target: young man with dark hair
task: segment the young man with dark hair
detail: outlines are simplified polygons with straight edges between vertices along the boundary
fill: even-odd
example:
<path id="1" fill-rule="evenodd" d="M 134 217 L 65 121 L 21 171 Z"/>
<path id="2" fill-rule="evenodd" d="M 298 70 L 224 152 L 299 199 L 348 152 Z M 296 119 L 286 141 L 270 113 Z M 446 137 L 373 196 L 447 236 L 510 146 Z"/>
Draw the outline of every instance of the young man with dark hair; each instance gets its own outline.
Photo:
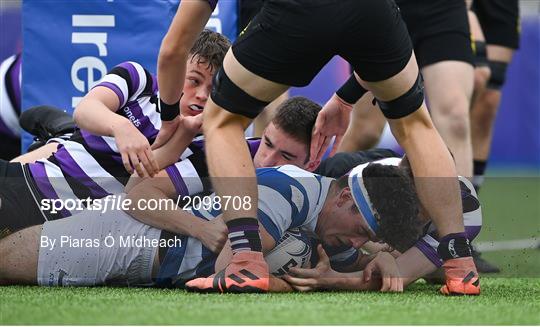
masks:
<path id="1" fill-rule="evenodd" d="M 81 209 L 78 205 L 74 212 L 65 209 L 54 212 L 42 206 L 44 200 L 70 201 L 102 198 L 108 195 L 121 193 L 135 168 L 144 177 L 144 170 L 150 173 L 177 161 L 178 157 L 167 163 L 154 161 L 150 146 L 158 133 L 161 122 L 156 105 L 158 88 L 156 79 L 140 65 L 134 62 L 125 62 L 113 68 L 80 102 L 74 113 L 75 119 L 81 129 L 77 130 L 70 140 L 51 145 L 55 152 L 52 156 L 27 164 L 0 162 L 0 197 L 2 201 L 0 208 L 0 237 L 25 227 L 68 216 Z M 213 72 L 218 69 L 230 43 L 223 35 L 207 30 L 200 35 L 187 62 L 188 71 L 181 104 L 183 116 L 194 116 L 201 113 L 211 89 Z"/>
<path id="2" fill-rule="evenodd" d="M 396 224 L 389 220 L 380 222 L 381 231 L 378 235 L 380 239 L 389 241 L 395 251 L 391 253 L 397 257 L 395 260 L 386 254 L 384 259 L 388 267 L 394 267 L 392 276 L 404 287 L 418 279 L 431 273 L 444 264 L 444 257 L 439 248 L 441 237 L 424 207 L 420 205 L 419 211 L 413 217 L 409 217 L 409 224 Z M 408 160 L 399 158 L 387 158 L 370 163 L 366 163 L 354 168 L 351 174 L 357 174 L 360 170 L 365 178 L 366 190 L 370 198 L 369 202 L 381 210 L 375 214 L 383 213 L 388 216 L 408 216 L 411 212 L 400 212 L 401 208 L 397 208 L 391 203 L 401 197 L 415 197 L 409 193 L 393 188 L 394 180 L 399 176 L 412 176 Z M 299 269 L 293 268 L 285 278 L 296 290 L 305 291 L 320 289 L 349 290 L 366 290 L 366 282 L 372 274 L 356 267 L 342 268 L 329 261 L 328 256 L 333 254 L 327 249 L 318 248 L 320 260 L 314 269 Z M 479 200 L 472 184 L 468 179 L 460 177 L 460 191 L 463 210 L 462 218 L 468 239 L 472 240 L 479 234 L 482 223 L 482 215 Z M 445 284 L 441 290 L 443 293 L 457 295 L 465 293 L 474 294 L 467 283 L 457 283 L 450 288 Z M 462 251 L 458 247 L 463 245 L 452 244 L 453 251 Z M 417 230 L 421 231 L 421 238 L 414 236 Z M 393 285 L 389 289 L 400 289 L 399 285 Z M 404 217 L 396 220 L 401 221 L 408 219 Z M 459 274 L 466 273 L 460 270 Z M 382 289 L 388 290 L 388 286 Z"/>

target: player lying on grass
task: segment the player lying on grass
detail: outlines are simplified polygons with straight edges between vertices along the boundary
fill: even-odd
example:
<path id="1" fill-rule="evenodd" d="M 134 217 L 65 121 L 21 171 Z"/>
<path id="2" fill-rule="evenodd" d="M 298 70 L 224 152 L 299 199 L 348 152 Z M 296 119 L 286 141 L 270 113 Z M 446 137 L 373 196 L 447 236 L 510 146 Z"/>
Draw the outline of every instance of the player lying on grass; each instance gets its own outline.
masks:
<path id="1" fill-rule="evenodd" d="M 0 241 L 0 283 L 5 284 L 27 284 L 77 286 L 123 284 L 134 285 L 183 286 L 185 281 L 195 278 L 209 276 L 224 266 L 230 258 L 232 248 L 242 249 L 243 243 L 236 243 L 233 235 L 231 244 L 224 247 L 219 257 L 207 248 L 197 239 L 154 228 L 133 219 L 122 210 L 99 211 L 89 209 L 68 219 L 49 221 L 42 225 L 33 226 L 8 236 Z M 343 255 L 334 255 L 334 263 L 344 269 L 348 266 L 364 266 L 366 258 L 355 253 L 352 261 L 350 248 L 360 248 L 367 240 L 376 240 L 381 236 L 385 242 L 398 248 L 412 246 L 422 230 L 416 222 L 418 213 L 418 200 L 410 177 L 397 167 L 386 167 L 373 163 L 363 170 L 361 176 L 353 175 L 336 180 L 311 173 L 291 165 L 257 169 L 259 193 L 258 211 L 261 228 L 262 245 L 265 252 L 272 250 L 289 229 L 299 229 L 316 237 L 327 246 L 344 248 Z M 357 197 L 367 195 L 373 199 L 382 194 L 391 194 L 395 199 L 378 208 L 376 201 L 369 206 L 377 212 L 377 220 L 380 225 L 377 233 L 373 232 L 373 217 L 364 216 L 364 209 L 358 210 Z M 202 220 L 221 220 L 220 211 L 212 208 L 192 208 L 181 213 L 195 216 Z M 241 285 L 252 276 L 246 271 L 243 275 L 221 276 L 218 282 Z M 288 284 L 275 279 L 271 284 L 274 291 L 289 290 Z M 378 289 L 381 281 L 375 278 L 364 284 L 364 289 Z M 374 270 L 383 270 L 377 258 L 372 264 Z M 367 193 L 355 193 L 358 188 L 365 189 Z M 255 205 L 246 199 L 241 205 Z M 399 229 L 401 233 L 389 233 L 390 229 Z M 381 178 L 381 167 L 388 178 Z"/>
<path id="2" fill-rule="evenodd" d="M 143 165 L 150 174 L 160 166 L 165 167 L 171 163 L 176 162 L 178 158 L 169 163 L 156 163 L 150 150 L 150 146 L 158 133 L 161 122 L 156 106 L 158 92 L 156 79 L 146 70 L 137 63 L 127 62 L 112 69 L 83 99 L 76 109 L 75 118 L 80 128 L 71 139 L 60 144 L 50 144 L 57 153 L 47 158 L 42 158 L 36 162 L 23 165 L 0 160 L 0 197 L 3 201 L 0 211 L 0 237 L 22 228 L 71 215 L 77 211 L 64 210 L 54 213 L 50 210 L 42 210 L 41 202 L 45 199 L 62 200 L 95 199 L 122 192 L 134 168 L 141 171 Z M 180 103 L 183 116 L 192 116 L 200 113 L 209 95 L 213 73 L 218 69 L 229 46 L 228 40 L 220 34 L 205 30 L 197 40 L 187 63 L 188 71 L 183 89 L 184 95 Z"/>
<path id="3" fill-rule="evenodd" d="M 404 287 L 418 279 L 431 273 L 442 266 L 443 262 L 438 250 L 440 236 L 425 209 L 420 205 L 419 220 L 422 225 L 423 235 L 411 248 L 397 248 L 400 252 L 394 251 L 396 268 L 393 270 L 399 272 L 399 278 L 398 283 Z M 296 290 L 305 291 L 320 289 L 349 290 L 364 290 L 365 279 L 371 275 L 358 270 L 351 272 L 338 272 L 336 268 L 332 266 L 324 249 L 319 246 L 318 251 L 320 260 L 314 269 L 301 269 L 293 268 L 285 278 Z M 468 239 L 472 240 L 479 234 L 482 223 L 482 216 L 480 204 L 475 190 L 471 182 L 463 177 L 459 177 L 463 210 L 463 221 Z M 344 153 L 327 160 L 328 166 L 340 167 L 336 173 L 343 172 L 354 165 L 354 159 L 348 154 Z M 408 165 L 408 160 L 397 158 L 388 158 L 374 162 L 388 165 L 399 166 L 403 169 L 410 172 Z M 393 196 L 389 194 L 384 195 L 374 194 L 370 197 L 373 204 L 380 207 L 392 201 Z M 361 174 L 362 170 L 366 168 L 369 164 L 363 164 L 354 168 L 350 174 Z M 449 244 L 449 251 L 455 254 L 454 244 Z M 392 229 L 391 233 L 400 233 L 399 228 Z M 393 261 L 387 256 L 388 264 Z M 466 282 L 462 284 L 462 288 L 466 287 Z M 368 186 L 371 181 L 367 180 Z"/>

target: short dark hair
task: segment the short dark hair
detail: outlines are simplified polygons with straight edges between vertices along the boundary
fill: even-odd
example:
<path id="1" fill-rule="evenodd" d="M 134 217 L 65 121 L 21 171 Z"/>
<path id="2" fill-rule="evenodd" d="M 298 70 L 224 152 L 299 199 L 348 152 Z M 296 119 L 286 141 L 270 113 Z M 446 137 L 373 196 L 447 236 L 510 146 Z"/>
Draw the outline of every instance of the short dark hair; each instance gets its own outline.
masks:
<path id="1" fill-rule="evenodd" d="M 413 246 L 421 235 L 422 229 L 422 225 L 419 220 L 419 200 L 408 168 L 371 163 L 363 170 L 362 175 L 370 199 L 376 212 L 375 215 L 379 223 L 379 229 L 376 234 L 379 238 L 399 251 L 403 252 Z"/>
<path id="2" fill-rule="evenodd" d="M 223 35 L 208 29 L 204 29 L 196 40 L 194 45 L 190 51 L 190 59 L 192 62 L 195 58 L 198 64 L 206 64 L 214 73 L 221 68 L 226 53 L 231 45 L 230 41 Z"/>
<path id="3" fill-rule="evenodd" d="M 296 140 L 306 144 L 308 151 L 308 159 L 311 140 L 312 130 L 318 114 L 322 108 L 320 105 L 304 97 L 297 96 L 288 99 L 279 105 L 272 120 L 273 124 L 280 129 Z"/>

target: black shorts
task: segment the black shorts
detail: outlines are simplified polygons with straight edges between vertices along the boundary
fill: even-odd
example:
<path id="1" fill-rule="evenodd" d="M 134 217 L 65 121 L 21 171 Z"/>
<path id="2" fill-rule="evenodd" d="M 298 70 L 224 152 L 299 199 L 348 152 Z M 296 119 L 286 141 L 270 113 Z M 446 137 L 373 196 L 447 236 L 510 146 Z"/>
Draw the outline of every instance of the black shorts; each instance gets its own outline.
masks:
<path id="1" fill-rule="evenodd" d="M 338 178 L 344 175 L 357 166 L 369 162 L 391 157 L 400 157 L 402 156 L 392 150 L 379 148 L 380 149 L 374 149 L 349 153 L 338 153 L 333 157 L 323 160 L 319 166 L 314 172 L 320 175 L 334 178 Z"/>
<path id="2" fill-rule="evenodd" d="M 30 176 L 27 171 L 25 172 L 26 167 L 18 163 L 11 163 L 0 159 L 0 239 L 20 229 L 39 224 L 42 224 L 45 220 L 31 191 L 26 176 Z"/>
<path id="3" fill-rule="evenodd" d="M 292 86 L 306 86 L 334 55 L 339 55 L 349 62 L 362 79 L 372 82 L 385 80 L 399 73 L 409 61 L 412 51 L 412 44 L 396 4 L 393 0 L 266 0 L 261 10 L 247 27 L 239 36 L 231 48 L 238 61 L 246 68 L 257 75 L 274 82 Z"/>
<path id="4" fill-rule="evenodd" d="M 263 4 L 263 0 L 238 0 L 238 30 L 239 32 L 244 30 L 254 17 L 260 10 Z"/>
<path id="5" fill-rule="evenodd" d="M 407 25 L 413 44 L 417 61 L 420 67 L 424 67 L 438 62 L 451 60 L 465 62 L 473 65 L 474 59 L 466 5 L 464 0 L 396 0 L 399 6 L 404 20 Z"/>
<path id="6" fill-rule="evenodd" d="M 520 29 L 519 6 L 518 0 L 474 0 L 472 8 L 477 16 L 486 39 L 487 44 L 503 46 L 508 48 L 515 49 L 519 48 Z"/>

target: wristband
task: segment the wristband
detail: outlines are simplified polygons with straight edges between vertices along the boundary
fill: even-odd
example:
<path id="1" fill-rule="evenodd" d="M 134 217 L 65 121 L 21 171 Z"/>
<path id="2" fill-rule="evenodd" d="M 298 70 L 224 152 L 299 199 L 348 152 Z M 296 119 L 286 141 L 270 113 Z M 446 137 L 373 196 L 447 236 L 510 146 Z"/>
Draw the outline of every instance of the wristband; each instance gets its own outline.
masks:
<path id="1" fill-rule="evenodd" d="M 336 93 L 342 100 L 350 104 L 354 104 L 367 92 L 358 82 L 354 74 L 354 72 L 350 77 L 340 88 Z"/>
<path id="2" fill-rule="evenodd" d="M 180 101 L 178 101 L 174 104 L 171 105 L 167 104 L 160 98 L 159 101 L 158 109 L 162 121 L 171 121 L 176 118 L 179 114 L 180 113 L 179 104 Z"/>

